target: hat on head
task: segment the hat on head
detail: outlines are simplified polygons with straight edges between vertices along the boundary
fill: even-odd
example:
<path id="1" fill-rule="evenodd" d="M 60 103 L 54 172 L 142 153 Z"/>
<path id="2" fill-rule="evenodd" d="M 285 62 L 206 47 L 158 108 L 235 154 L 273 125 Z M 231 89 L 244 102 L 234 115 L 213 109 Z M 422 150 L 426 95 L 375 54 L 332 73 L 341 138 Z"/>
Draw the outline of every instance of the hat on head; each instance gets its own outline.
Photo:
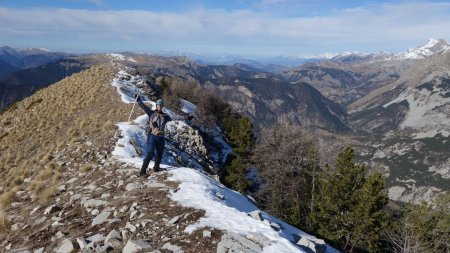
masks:
<path id="1" fill-rule="evenodd" d="M 158 99 L 156 102 L 156 105 L 164 105 L 164 103 L 162 99 Z"/>

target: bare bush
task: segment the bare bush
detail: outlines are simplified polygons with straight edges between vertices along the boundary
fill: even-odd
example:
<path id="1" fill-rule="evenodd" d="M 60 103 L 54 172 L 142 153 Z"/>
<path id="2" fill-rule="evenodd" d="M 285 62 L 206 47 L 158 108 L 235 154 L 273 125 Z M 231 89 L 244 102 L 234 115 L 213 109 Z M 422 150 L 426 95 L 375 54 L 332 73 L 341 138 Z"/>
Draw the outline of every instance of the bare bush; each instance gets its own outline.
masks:
<path id="1" fill-rule="evenodd" d="M 403 223 L 392 230 L 387 230 L 384 235 L 384 239 L 388 244 L 391 252 L 396 253 L 410 253 L 423 252 L 427 252 L 427 247 L 423 244 L 423 240 L 421 240 L 419 235 L 415 232 L 409 222 L 401 222 Z"/>
<path id="2" fill-rule="evenodd" d="M 308 224 L 308 215 L 314 207 L 314 197 L 320 172 L 317 147 L 314 139 L 300 128 L 286 125 L 277 125 L 272 128 L 263 130 L 261 136 L 254 149 L 253 162 L 260 175 L 262 183 L 258 191 L 257 197 L 263 204 L 266 210 L 274 214 L 295 225 L 302 225 L 304 226 Z"/>

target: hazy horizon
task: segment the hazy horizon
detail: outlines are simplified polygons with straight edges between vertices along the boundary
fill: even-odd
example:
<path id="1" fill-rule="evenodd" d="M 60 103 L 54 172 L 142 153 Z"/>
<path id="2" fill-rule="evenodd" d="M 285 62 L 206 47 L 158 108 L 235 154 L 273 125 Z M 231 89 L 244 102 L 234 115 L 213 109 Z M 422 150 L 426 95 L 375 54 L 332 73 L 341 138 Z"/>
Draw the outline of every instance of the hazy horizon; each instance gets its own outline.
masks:
<path id="1" fill-rule="evenodd" d="M 351 51 L 368 53 L 387 52 L 399 52 L 425 44 L 428 38 L 441 38 L 448 41 L 450 37 L 450 3 L 443 1 L 404 1 L 388 0 L 373 2 L 348 1 L 342 2 L 331 1 L 259 0 L 214 1 L 210 0 L 185 1 L 175 0 L 162 2 L 137 0 L 125 3 L 121 1 L 93 0 L 33 1 L 32 0 L 0 2 L 0 31 L 3 35 L 0 39 L 0 44 L 18 48 L 31 47 L 78 53 L 115 52 L 155 53 L 176 51 L 195 54 L 226 54 L 251 57 L 304 56 Z"/>

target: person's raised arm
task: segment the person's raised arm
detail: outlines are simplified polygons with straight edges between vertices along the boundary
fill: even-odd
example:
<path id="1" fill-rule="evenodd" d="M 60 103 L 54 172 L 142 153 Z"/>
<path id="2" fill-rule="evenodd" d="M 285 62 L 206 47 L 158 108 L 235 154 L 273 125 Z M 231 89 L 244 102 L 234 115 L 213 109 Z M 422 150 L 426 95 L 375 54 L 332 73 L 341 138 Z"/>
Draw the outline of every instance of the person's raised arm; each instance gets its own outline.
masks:
<path id="1" fill-rule="evenodd" d="M 149 117 L 155 112 L 152 110 L 144 104 L 140 95 L 137 95 L 137 101 L 140 107 L 146 112 Z"/>

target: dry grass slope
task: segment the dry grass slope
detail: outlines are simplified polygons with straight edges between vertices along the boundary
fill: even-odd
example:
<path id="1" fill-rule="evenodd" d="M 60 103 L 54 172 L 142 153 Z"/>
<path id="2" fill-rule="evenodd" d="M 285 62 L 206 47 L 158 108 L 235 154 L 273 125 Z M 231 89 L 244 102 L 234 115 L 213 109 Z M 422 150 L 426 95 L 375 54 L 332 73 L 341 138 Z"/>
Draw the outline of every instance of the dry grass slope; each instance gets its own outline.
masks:
<path id="1" fill-rule="evenodd" d="M 17 192 L 24 192 L 30 195 L 32 201 L 40 201 L 45 202 L 55 195 L 58 184 L 66 169 L 77 167 L 83 171 L 88 171 L 91 167 L 87 168 L 83 162 L 77 162 L 83 154 L 95 148 L 82 145 L 85 140 L 93 140 L 96 148 L 107 147 L 111 148 L 109 141 L 113 138 L 116 128 L 112 122 L 124 121 L 129 108 L 121 102 L 117 93 L 110 84 L 112 79 L 117 72 L 117 68 L 111 64 L 101 64 L 76 74 L 37 92 L 32 96 L 19 102 L 0 114 L 0 207 L 5 211 L 14 200 Z M 71 151 L 65 153 L 73 154 L 74 162 L 70 165 L 54 162 L 55 155 L 62 150 Z M 97 161 L 93 160 L 89 161 L 89 166 Z M 1 228 L 8 227 L 2 223 Z"/>

